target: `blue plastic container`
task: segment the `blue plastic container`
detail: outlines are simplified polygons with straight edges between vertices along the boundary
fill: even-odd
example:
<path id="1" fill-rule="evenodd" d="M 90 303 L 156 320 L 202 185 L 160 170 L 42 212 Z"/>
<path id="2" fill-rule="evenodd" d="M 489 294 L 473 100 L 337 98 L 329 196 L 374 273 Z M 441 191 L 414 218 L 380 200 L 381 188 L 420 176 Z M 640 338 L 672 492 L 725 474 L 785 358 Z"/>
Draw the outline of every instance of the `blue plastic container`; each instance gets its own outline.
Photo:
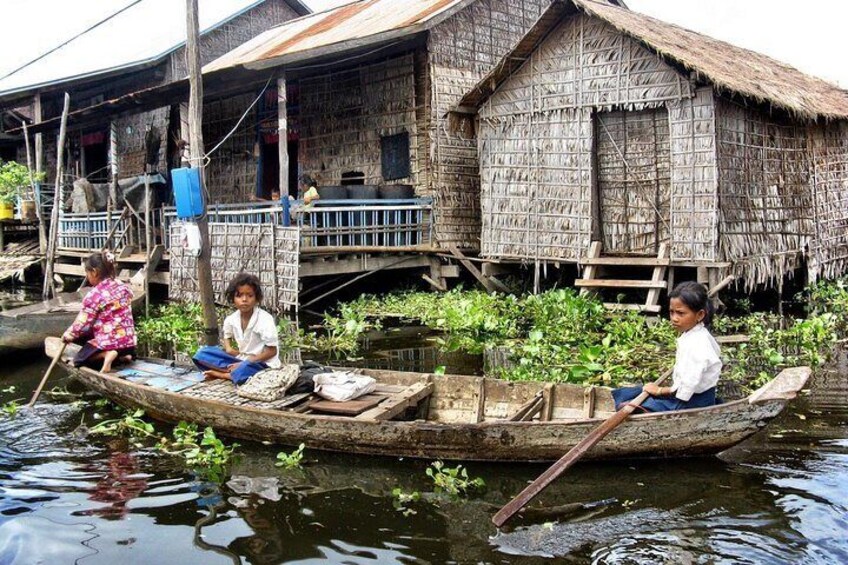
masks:
<path id="1" fill-rule="evenodd" d="M 178 168 L 171 171 L 176 208 L 177 217 L 181 219 L 189 219 L 198 217 L 202 215 L 204 210 L 204 205 L 200 179 L 200 170 L 196 168 Z"/>

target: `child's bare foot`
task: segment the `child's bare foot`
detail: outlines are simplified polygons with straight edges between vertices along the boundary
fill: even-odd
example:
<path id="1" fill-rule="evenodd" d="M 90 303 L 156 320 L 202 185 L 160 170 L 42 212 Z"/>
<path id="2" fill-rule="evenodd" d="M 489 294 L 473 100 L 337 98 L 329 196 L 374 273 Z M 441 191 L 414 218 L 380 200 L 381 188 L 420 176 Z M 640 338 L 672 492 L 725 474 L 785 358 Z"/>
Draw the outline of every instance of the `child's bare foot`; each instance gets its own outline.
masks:
<path id="1" fill-rule="evenodd" d="M 128 354 L 120 357 L 119 360 L 122 363 L 129 363 L 133 361 L 133 356 Z"/>
<path id="2" fill-rule="evenodd" d="M 217 379 L 221 379 L 230 380 L 231 378 L 230 373 L 222 371 L 214 370 L 208 370 L 203 373 L 205 378 L 210 379 L 214 378 Z"/>
<path id="3" fill-rule="evenodd" d="M 100 372 L 107 373 L 111 372 L 112 364 L 118 356 L 118 352 L 113 350 L 105 352 L 103 365 Z"/>

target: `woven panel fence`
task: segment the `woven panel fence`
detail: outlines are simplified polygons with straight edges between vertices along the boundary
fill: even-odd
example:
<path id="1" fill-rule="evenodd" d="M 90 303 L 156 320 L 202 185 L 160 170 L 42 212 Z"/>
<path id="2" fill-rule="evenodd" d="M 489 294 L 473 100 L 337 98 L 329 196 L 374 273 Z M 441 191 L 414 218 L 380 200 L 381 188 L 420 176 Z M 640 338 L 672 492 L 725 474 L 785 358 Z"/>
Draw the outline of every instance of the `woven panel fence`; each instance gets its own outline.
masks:
<path id="1" fill-rule="evenodd" d="M 217 304 L 226 304 L 225 291 L 231 279 L 241 272 L 253 273 L 260 279 L 265 297 L 262 307 L 277 314 L 296 307 L 298 303 L 300 230 L 295 227 L 284 227 L 264 224 L 209 223 L 213 290 Z M 196 257 L 187 252 L 184 244 L 185 223 L 173 223 L 170 228 L 170 298 L 179 301 L 199 301 Z"/>

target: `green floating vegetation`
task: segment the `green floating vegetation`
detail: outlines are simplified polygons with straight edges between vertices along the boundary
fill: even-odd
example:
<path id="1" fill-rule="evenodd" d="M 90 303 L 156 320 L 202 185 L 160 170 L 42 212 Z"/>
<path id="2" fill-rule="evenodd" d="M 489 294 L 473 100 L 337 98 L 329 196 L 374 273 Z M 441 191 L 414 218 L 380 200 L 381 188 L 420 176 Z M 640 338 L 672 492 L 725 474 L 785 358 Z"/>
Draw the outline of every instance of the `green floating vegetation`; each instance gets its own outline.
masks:
<path id="1" fill-rule="evenodd" d="M 117 411 L 122 414 L 116 418 L 104 420 L 89 429 L 89 434 L 117 437 L 127 437 L 135 447 L 143 447 L 145 441 L 155 441 L 155 448 L 165 454 L 182 457 L 188 467 L 205 479 L 221 483 L 225 477 L 228 467 L 235 454 L 238 443 L 226 444 L 216 436 L 213 428 L 207 427 L 201 432 L 196 424 L 182 421 L 173 428 L 171 437 L 162 434 L 149 422 L 145 420 L 145 413 L 142 409 L 130 410 L 114 406 L 108 400 L 100 398 L 94 403 L 96 407 Z"/>
<path id="2" fill-rule="evenodd" d="M 288 470 L 300 468 L 302 466 L 303 454 L 306 444 L 302 443 L 297 448 L 290 453 L 283 452 L 279 452 L 276 457 L 277 461 L 274 465 Z"/>
<path id="3" fill-rule="evenodd" d="M 470 478 L 467 469 L 461 465 L 454 467 L 446 467 L 442 461 L 434 461 L 426 470 L 426 475 L 431 478 L 434 484 L 436 492 L 446 494 L 452 497 L 463 497 L 475 492 L 482 491 L 485 487 L 485 482 L 481 477 Z"/>
<path id="4" fill-rule="evenodd" d="M 443 293 L 421 292 L 401 292 L 378 297 L 366 295 L 324 314 L 321 331 L 291 330 L 285 320 L 280 324 L 281 350 L 298 347 L 337 356 L 357 355 L 364 332 L 380 328 L 389 319 L 418 323 L 440 333 L 439 344 L 446 350 L 488 354 L 506 361 L 493 369 L 493 376 L 510 380 L 562 382 L 615 386 L 627 382 L 643 382 L 655 377 L 673 364 L 676 334 L 668 321 L 648 318 L 635 312 L 608 312 L 600 301 L 569 288 L 555 289 L 536 295 L 506 295 L 459 289 Z M 726 374 L 746 386 L 755 387 L 773 377 L 780 368 L 796 365 L 818 365 L 826 360 L 836 340 L 848 334 L 848 284 L 841 280 L 816 283 L 797 297 L 809 306 L 806 319 L 782 318 L 772 314 L 754 313 L 738 317 L 720 316 L 715 319 L 714 334 L 744 333 L 750 336 L 749 342 L 722 348 L 728 367 Z M 149 347 L 192 353 L 199 343 L 202 332 L 199 305 L 168 304 L 159 308 L 154 315 L 138 322 L 140 342 Z"/>

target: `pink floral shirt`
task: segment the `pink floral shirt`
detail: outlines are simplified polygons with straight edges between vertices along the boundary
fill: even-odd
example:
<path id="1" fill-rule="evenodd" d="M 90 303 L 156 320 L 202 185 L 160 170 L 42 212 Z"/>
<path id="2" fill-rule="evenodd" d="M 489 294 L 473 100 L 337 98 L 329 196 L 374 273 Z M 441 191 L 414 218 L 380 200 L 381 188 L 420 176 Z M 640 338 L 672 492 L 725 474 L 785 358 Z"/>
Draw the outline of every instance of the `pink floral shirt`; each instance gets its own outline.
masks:
<path id="1" fill-rule="evenodd" d="M 81 310 L 68 332 L 75 338 L 91 335 L 89 343 L 101 350 L 117 350 L 136 347 L 136 337 L 131 306 L 132 292 L 128 286 L 114 279 L 107 278 L 100 282 L 83 299 Z"/>

